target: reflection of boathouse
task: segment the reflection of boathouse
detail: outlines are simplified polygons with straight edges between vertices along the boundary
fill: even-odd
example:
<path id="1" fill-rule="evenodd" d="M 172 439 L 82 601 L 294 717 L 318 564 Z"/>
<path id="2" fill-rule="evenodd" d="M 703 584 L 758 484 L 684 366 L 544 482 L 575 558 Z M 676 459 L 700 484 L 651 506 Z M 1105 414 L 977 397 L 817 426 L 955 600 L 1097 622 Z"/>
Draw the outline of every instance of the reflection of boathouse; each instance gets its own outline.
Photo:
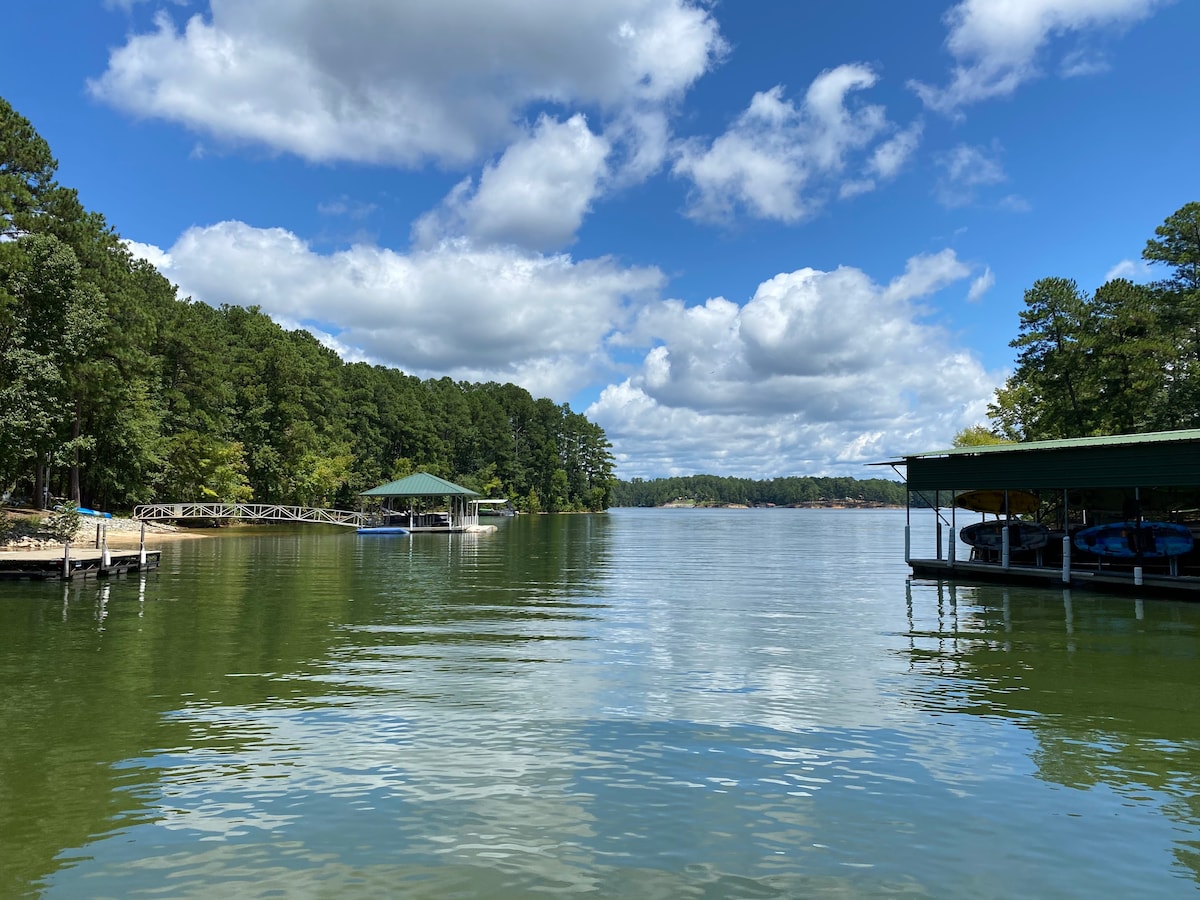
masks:
<path id="1" fill-rule="evenodd" d="M 905 467 L 908 496 L 905 554 L 915 576 L 1035 582 L 1098 588 L 1200 593 L 1200 554 L 1192 538 L 1192 529 L 1200 529 L 1200 430 L 979 446 L 910 455 L 891 464 Z M 926 514 L 937 523 L 931 547 L 912 547 L 913 524 Z"/>
<path id="2" fill-rule="evenodd" d="M 399 526 L 410 532 L 465 532 L 496 531 L 495 525 L 480 525 L 478 521 L 479 509 L 476 492 L 428 473 L 417 473 L 405 478 L 364 491 L 359 495 L 365 504 L 378 501 L 380 507 L 371 513 L 371 524 L 375 526 Z"/>

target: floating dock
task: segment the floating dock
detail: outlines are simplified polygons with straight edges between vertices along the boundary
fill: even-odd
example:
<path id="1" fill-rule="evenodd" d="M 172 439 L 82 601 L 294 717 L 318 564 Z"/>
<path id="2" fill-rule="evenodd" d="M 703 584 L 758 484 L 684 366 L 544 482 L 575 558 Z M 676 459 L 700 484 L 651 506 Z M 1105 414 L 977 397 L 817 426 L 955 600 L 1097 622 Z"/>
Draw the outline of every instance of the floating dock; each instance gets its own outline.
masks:
<path id="1" fill-rule="evenodd" d="M 1004 567 L 998 563 L 928 559 L 914 559 L 909 561 L 914 578 L 937 580 L 951 579 L 969 582 L 978 581 L 1066 588 L 1077 588 L 1124 593 L 1135 592 L 1148 595 L 1200 598 L 1200 577 L 1189 575 L 1173 575 L 1163 572 L 1136 572 L 1132 569 L 1071 569 L 1065 577 L 1059 569 L 1033 565 L 1021 564 Z"/>
<path id="2" fill-rule="evenodd" d="M 905 528 L 905 557 L 915 577 L 993 581 L 1159 594 L 1200 600 L 1200 429 L 973 446 L 908 455 L 882 464 L 904 471 L 909 503 Z M 912 552 L 912 517 L 928 513 L 933 517 L 934 548 L 931 557 Z M 960 540 L 969 546 L 969 559 L 957 559 Z M 972 512 L 983 517 L 977 525 L 961 520 Z M 1093 535 L 1111 533 L 1120 540 L 1096 540 Z M 1042 535 L 1037 543 L 1022 538 L 1022 534 Z M 1159 541 L 1160 534 L 1178 541 Z"/>
<path id="3" fill-rule="evenodd" d="M 19 551 L 0 551 L 0 580 L 66 580 L 91 577 L 104 578 L 157 568 L 160 562 L 161 550 L 128 550 L 78 549 L 68 546 L 62 549 Z"/>

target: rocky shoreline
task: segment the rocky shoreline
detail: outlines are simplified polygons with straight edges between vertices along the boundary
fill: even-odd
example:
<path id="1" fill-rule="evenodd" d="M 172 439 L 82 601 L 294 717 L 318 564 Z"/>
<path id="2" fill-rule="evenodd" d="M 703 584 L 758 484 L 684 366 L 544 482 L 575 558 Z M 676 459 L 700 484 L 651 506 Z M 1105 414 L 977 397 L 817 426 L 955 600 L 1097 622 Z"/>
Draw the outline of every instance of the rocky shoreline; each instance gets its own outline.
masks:
<path id="1" fill-rule="evenodd" d="M 140 521 L 136 519 L 119 517 L 105 518 L 82 516 L 82 520 L 71 544 L 79 546 L 95 546 L 97 539 L 97 526 L 104 526 L 108 546 L 135 547 L 140 544 L 143 524 L 145 529 L 147 547 L 152 547 L 165 541 L 195 538 L 201 535 L 170 525 Z M 56 549 L 64 546 L 61 541 L 35 534 L 24 533 L 16 536 L 7 542 L 0 542 L 0 552 Z M 32 520 L 43 518 L 46 513 L 39 513 L 27 510 L 6 510 L 0 512 L 5 513 L 16 523 L 26 522 L 32 525 Z"/>

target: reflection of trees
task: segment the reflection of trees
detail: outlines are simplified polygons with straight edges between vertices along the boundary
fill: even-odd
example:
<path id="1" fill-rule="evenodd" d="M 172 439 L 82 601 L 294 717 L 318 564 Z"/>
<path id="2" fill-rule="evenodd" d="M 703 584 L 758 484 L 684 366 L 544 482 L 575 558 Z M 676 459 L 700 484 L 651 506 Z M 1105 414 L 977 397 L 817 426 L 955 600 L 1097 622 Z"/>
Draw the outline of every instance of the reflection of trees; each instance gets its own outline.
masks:
<path id="1" fill-rule="evenodd" d="M 240 755 L 269 755 L 270 730 L 222 711 L 278 705 L 285 711 L 328 694 L 372 691 L 370 679 L 314 678 L 396 645 L 479 641 L 483 647 L 532 641 L 548 633 L 546 620 L 556 620 L 571 634 L 589 617 L 579 598 L 592 598 L 609 553 L 606 516 L 522 517 L 503 524 L 504 534 L 483 536 L 424 535 L 401 541 L 360 540 L 341 531 L 271 529 L 166 547 L 162 568 L 145 579 L 0 585 L 0 896 L 16 896 L 35 888 L 72 861 L 61 854 L 158 816 L 160 757 L 207 748 Z M 172 714 L 208 707 L 218 711 L 214 716 Z"/>
<path id="2" fill-rule="evenodd" d="M 295 602 L 272 602 L 248 573 L 263 550 L 254 539 L 201 541 L 164 550 L 164 568 L 144 579 L 3 585 L 0 622 L 0 812 L 4 851 L 0 856 L 0 896 L 18 896 L 70 861 L 59 857 L 64 848 L 82 847 L 98 835 L 127 828 L 147 817 L 141 798 L 154 780 L 153 770 L 130 762 L 165 747 L 187 746 L 192 739 L 185 726 L 163 715 L 189 702 L 255 703 L 283 689 L 269 673 L 288 672 L 325 653 L 332 637 L 328 624 L 351 593 L 332 589 L 350 573 L 321 556 L 296 557 L 272 573 L 277 589 Z M 264 673 L 261 678 L 228 678 L 231 673 Z"/>
<path id="3" fill-rule="evenodd" d="M 1147 791 L 1162 795 L 1162 812 L 1192 829 L 1200 826 L 1200 800 L 1193 781 L 1200 770 L 1200 707 L 1194 701 L 1200 670 L 1200 607 L 1163 601 L 1143 601 L 1098 594 L 990 585 L 964 586 L 937 583 L 932 599 L 909 597 L 911 671 L 954 680 L 954 688 L 931 696 L 914 689 L 908 695 L 917 706 L 935 705 L 978 716 L 1003 717 L 1032 732 L 1040 746 L 1033 757 L 1041 779 L 1081 790 L 1103 785 L 1130 799 L 1144 799 Z M 1178 843 L 1174 854 L 1200 881 L 1200 855 L 1191 844 Z"/>

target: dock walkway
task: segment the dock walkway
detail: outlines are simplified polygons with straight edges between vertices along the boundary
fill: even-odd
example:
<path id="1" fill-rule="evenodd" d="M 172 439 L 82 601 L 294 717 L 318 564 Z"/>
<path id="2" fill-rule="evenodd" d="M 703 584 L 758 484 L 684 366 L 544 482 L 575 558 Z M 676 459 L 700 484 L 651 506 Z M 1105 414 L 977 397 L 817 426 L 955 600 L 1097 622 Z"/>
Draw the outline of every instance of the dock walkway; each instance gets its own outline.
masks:
<path id="1" fill-rule="evenodd" d="M 134 507 L 133 518 L 143 521 L 167 521 L 185 519 L 245 519 L 259 521 L 313 523 L 357 527 L 367 524 L 368 517 L 365 513 L 346 510 L 290 506 L 274 504 L 225 503 L 182 502 L 170 503 L 145 504 Z"/>
<path id="2" fill-rule="evenodd" d="M 93 577 L 101 578 L 158 568 L 162 552 L 158 550 L 124 550 L 78 549 L 71 547 L 68 552 L 64 549 L 13 551 L 0 552 L 0 580 L 26 579 L 31 580 L 56 580 Z"/>

